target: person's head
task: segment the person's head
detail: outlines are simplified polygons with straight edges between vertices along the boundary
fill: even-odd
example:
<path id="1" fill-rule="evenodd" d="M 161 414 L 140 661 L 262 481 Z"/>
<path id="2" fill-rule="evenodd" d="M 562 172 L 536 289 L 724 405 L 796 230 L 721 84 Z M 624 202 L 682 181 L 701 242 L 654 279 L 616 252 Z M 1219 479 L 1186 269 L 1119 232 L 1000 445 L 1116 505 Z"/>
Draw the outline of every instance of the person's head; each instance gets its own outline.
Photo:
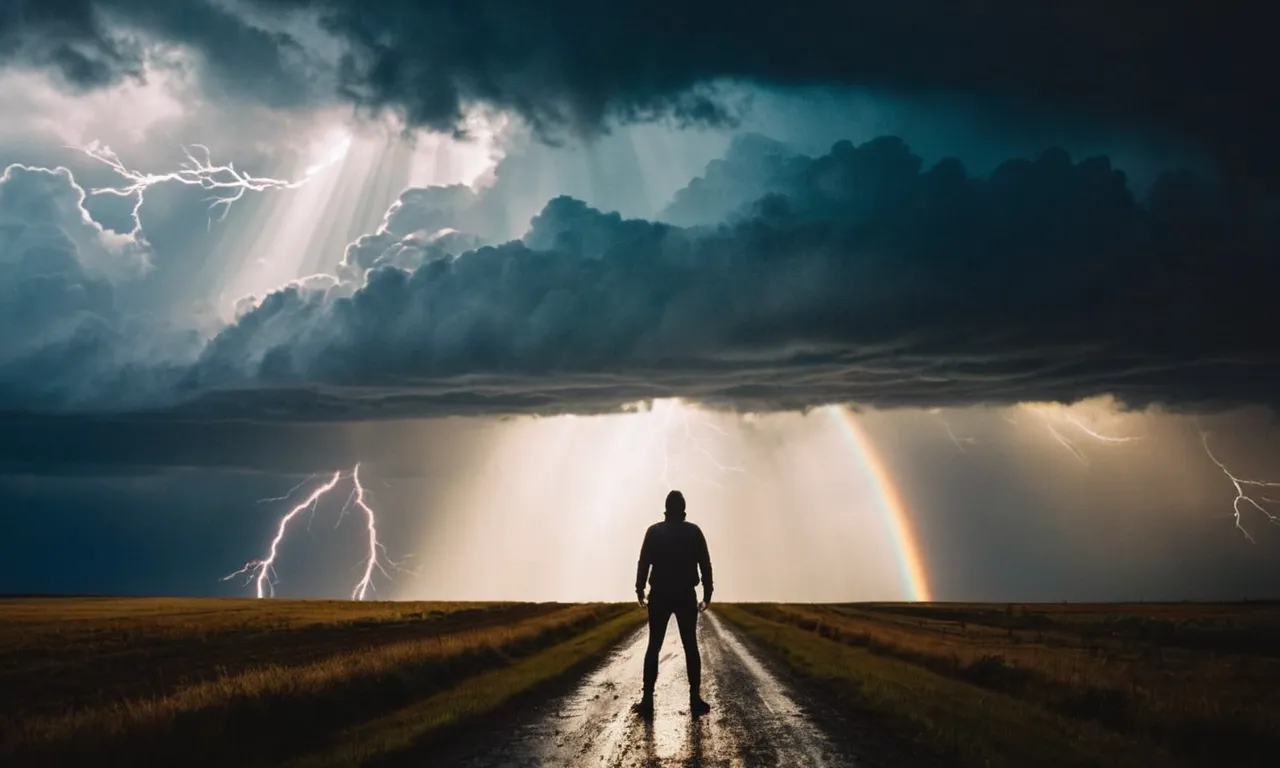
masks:
<path id="1" fill-rule="evenodd" d="M 686 513 L 686 503 L 683 494 L 677 490 L 671 490 L 667 496 L 665 502 L 665 516 L 670 519 L 684 520 Z"/>

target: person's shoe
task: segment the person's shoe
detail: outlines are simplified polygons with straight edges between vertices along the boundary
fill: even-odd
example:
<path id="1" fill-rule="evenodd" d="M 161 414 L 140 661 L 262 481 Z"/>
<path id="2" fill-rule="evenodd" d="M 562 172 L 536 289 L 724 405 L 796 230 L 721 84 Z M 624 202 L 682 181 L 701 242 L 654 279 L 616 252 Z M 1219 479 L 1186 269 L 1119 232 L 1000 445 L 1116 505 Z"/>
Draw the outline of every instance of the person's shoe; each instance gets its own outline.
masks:
<path id="1" fill-rule="evenodd" d="M 708 714 L 711 710 L 711 705 L 699 696 L 692 696 L 690 702 L 690 709 L 692 716 L 699 717 Z"/>
<path id="2" fill-rule="evenodd" d="M 654 711 L 653 700 L 651 695 L 644 695 L 640 701 L 633 705 L 633 710 L 643 718 L 648 719 L 652 719 Z"/>

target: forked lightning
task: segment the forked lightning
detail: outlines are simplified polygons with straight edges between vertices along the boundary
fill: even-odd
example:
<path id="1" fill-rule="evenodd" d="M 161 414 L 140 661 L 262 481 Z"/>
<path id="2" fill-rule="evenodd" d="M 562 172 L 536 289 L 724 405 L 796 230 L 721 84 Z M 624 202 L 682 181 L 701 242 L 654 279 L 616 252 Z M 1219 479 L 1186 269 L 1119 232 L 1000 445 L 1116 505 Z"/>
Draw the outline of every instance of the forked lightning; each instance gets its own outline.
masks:
<path id="1" fill-rule="evenodd" d="M 257 598 L 274 597 L 275 569 L 281 543 L 285 537 L 291 522 L 304 511 L 310 509 L 313 513 L 321 498 L 331 491 L 340 483 L 343 473 L 336 471 L 328 481 L 315 489 L 301 502 L 293 507 L 279 520 L 274 537 L 270 543 L 266 557 L 249 561 L 240 569 L 224 577 L 223 581 L 241 577 L 255 584 Z M 368 550 L 363 565 L 363 575 L 352 591 L 352 600 L 365 600 L 370 591 L 375 589 L 373 581 L 375 571 L 391 578 L 385 566 L 398 567 L 386 557 L 386 551 L 379 538 L 375 512 L 368 502 L 367 493 L 360 479 L 358 462 L 350 473 L 353 486 L 352 495 L 342 509 L 344 514 L 348 506 L 353 505 L 364 514 Z"/>
<path id="2" fill-rule="evenodd" d="M 1280 482 L 1264 481 L 1241 478 L 1232 473 L 1222 461 L 1218 459 L 1209 446 L 1208 433 L 1202 431 L 1200 435 L 1202 444 L 1207 455 L 1229 480 L 1233 484 L 1236 494 L 1232 504 L 1235 525 L 1250 542 L 1256 541 L 1243 524 L 1243 513 L 1242 506 L 1247 505 L 1263 515 L 1272 524 L 1280 525 L 1280 517 L 1265 508 L 1262 503 L 1277 503 L 1274 499 L 1259 495 L 1256 499 L 1245 491 L 1246 487 L 1255 488 L 1280 488 Z"/>
<path id="3" fill-rule="evenodd" d="M 670 476 L 671 454 L 670 441 L 673 430 L 672 419 L 677 418 L 681 421 L 679 434 L 683 437 L 685 445 L 690 446 L 707 460 L 722 474 L 744 472 L 743 467 L 722 463 L 707 446 L 707 439 L 694 434 L 693 409 L 680 403 L 667 403 L 664 408 L 662 452 L 663 450 L 661 479 L 664 486 L 668 488 L 675 488 Z M 709 419 L 700 419 L 699 424 L 710 429 L 722 436 L 728 436 L 727 432 Z M 708 479 L 714 487 L 723 488 L 721 484 L 714 479 Z"/>
<path id="4" fill-rule="evenodd" d="M 293 180 L 257 176 L 238 170 L 233 161 L 223 165 L 214 163 L 207 145 L 191 144 L 198 152 L 183 146 L 186 159 L 177 170 L 165 173 L 146 173 L 128 168 L 113 150 L 97 142 L 76 149 L 109 167 L 126 182 L 123 186 L 94 188 L 89 190 L 89 195 L 136 196 L 132 211 L 135 237 L 141 232 L 140 213 L 146 190 L 154 185 L 170 182 L 199 187 L 213 193 L 209 199 L 211 210 L 219 212 L 217 218 L 223 220 L 233 203 L 241 199 L 247 192 L 259 192 L 274 189 L 295 189 L 301 187 L 326 168 L 342 159 L 350 146 L 350 139 L 340 142 L 321 162 L 309 166 L 301 178 Z"/>

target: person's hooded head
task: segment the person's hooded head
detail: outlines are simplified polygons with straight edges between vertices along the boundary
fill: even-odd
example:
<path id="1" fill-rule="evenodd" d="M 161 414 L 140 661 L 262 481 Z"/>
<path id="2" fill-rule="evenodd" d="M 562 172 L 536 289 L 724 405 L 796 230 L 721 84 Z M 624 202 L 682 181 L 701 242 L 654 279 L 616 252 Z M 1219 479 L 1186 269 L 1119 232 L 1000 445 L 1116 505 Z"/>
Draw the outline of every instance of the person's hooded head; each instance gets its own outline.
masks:
<path id="1" fill-rule="evenodd" d="M 685 519 L 686 515 L 686 503 L 683 494 L 677 490 L 671 490 L 667 496 L 665 502 L 665 517 L 669 520 L 681 521 Z"/>

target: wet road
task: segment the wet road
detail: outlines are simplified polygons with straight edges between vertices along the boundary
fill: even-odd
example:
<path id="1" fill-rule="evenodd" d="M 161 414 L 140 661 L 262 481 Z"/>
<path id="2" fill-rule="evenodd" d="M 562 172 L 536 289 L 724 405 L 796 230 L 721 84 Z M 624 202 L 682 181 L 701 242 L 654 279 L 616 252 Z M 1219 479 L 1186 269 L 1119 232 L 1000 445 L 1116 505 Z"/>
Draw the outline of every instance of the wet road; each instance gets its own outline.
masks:
<path id="1" fill-rule="evenodd" d="M 671 620 L 661 658 L 653 721 L 648 723 L 630 710 L 642 689 L 642 665 L 647 631 L 643 629 L 616 649 L 603 665 L 585 677 L 573 690 L 492 729 L 484 743 L 461 745 L 447 755 L 436 755 L 444 764 L 481 768 L 504 766 L 708 766 L 837 766 L 901 764 L 899 760 L 859 759 L 858 754 L 875 747 L 857 744 L 857 734 L 868 728 L 839 720 L 840 716 L 788 686 L 742 642 L 734 630 L 710 611 L 699 617 L 699 639 L 703 662 L 703 696 L 714 707 L 710 714 L 696 720 L 689 715 L 687 679 L 675 621 Z"/>

